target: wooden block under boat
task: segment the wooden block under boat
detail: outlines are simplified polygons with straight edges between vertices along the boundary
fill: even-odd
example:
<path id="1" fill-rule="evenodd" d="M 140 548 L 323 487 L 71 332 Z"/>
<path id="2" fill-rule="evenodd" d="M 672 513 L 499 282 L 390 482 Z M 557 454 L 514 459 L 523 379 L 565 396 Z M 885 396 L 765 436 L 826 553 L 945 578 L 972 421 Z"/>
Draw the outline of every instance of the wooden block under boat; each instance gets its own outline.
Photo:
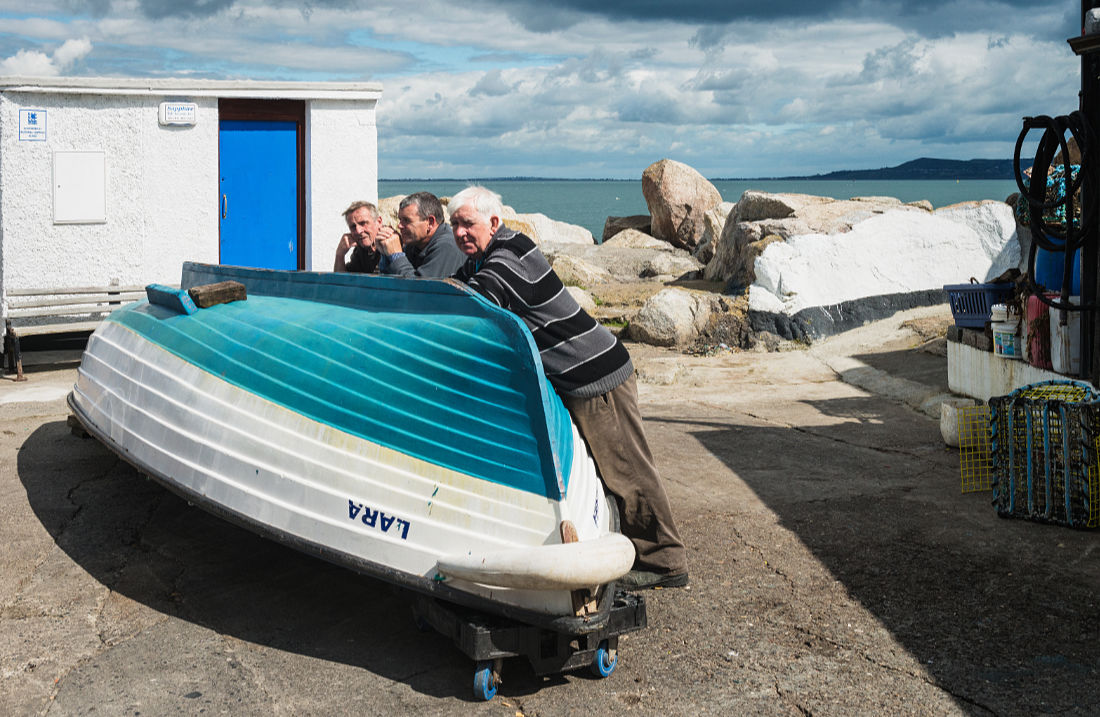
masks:
<path id="1" fill-rule="evenodd" d="M 188 291 L 197 308 L 208 308 L 214 305 L 247 299 L 246 289 L 243 283 L 229 280 L 215 283 L 196 286 Z"/>
<path id="2" fill-rule="evenodd" d="M 82 438 L 90 438 L 90 435 L 76 416 L 71 413 L 67 418 L 67 425 L 69 426 L 71 433 L 75 436 Z"/>

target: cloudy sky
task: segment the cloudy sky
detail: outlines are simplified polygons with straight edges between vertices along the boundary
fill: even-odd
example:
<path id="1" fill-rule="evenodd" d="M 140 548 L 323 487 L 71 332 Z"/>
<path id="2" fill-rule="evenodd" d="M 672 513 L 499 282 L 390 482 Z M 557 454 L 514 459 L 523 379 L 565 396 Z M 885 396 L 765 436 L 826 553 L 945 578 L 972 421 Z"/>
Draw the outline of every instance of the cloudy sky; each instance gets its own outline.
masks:
<path id="1" fill-rule="evenodd" d="M 1075 109 L 1081 65 L 1064 40 L 1080 32 L 1080 3 L 1075 0 L 606 0 L 469 0 L 465 2 L 366 0 L 0 0 L 0 75 L 142 76 L 382 82 L 384 95 L 378 107 L 381 178 L 519 176 L 639 178 L 644 167 L 665 156 L 687 163 L 709 177 L 786 176 L 895 165 L 921 156 L 958 159 L 1010 157 L 1023 115 L 1066 113 Z"/>

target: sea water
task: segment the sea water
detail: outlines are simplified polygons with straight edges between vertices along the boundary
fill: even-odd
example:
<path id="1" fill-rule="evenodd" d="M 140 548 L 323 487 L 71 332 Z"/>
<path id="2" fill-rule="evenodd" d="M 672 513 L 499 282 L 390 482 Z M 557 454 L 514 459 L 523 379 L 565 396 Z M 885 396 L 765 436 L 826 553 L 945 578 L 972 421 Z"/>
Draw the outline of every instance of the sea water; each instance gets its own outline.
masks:
<path id="1" fill-rule="evenodd" d="M 472 183 L 481 184 L 501 194 L 504 202 L 520 213 L 542 213 L 553 219 L 585 227 L 599 242 L 607 216 L 624 216 L 649 214 L 639 180 L 599 180 L 508 179 L 502 180 L 379 180 L 378 197 L 405 195 L 418 191 L 428 191 L 440 196 L 451 196 Z M 736 202 L 743 192 L 750 189 L 769 192 L 798 193 L 842 199 L 875 196 L 893 197 L 905 202 L 928 200 L 937 208 L 964 201 L 988 199 L 1003 200 L 1017 190 L 1014 180 L 712 180 L 725 201 Z"/>

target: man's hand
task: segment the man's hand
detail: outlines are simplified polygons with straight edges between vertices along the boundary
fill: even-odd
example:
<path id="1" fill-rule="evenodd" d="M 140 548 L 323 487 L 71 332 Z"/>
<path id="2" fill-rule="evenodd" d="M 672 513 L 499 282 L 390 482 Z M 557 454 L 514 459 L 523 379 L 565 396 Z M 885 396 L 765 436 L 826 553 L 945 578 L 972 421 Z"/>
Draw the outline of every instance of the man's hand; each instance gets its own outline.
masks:
<path id="1" fill-rule="evenodd" d="M 337 249 L 338 254 L 341 256 L 345 255 L 348 251 L 357 245 L 357 240 L 349 233 L 342 234 L 342 236 Z"/>
<path id="2" fill-rule="evenodd" d="M 391 227 L 387 226 L 383 226 L 379 231 L 376 240 L 376 245 L 380 252 L 386 256 L 403 251 L 399 233 Z"/>

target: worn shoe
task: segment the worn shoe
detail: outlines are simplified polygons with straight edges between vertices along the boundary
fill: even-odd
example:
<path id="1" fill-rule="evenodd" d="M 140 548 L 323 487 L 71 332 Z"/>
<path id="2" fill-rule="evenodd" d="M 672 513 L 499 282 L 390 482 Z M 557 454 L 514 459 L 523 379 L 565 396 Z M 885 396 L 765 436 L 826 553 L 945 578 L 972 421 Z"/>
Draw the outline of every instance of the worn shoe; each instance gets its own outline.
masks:
<path id="1" fill-rule="evenodd" d="M 682 587 L 688 585 L 689 579 L 687 572 L 679 573 L 659 573 L 642 570 L 631 570 L 625 575 L 619 578 L 617 582 L 620 587 L 629 590 L 643 590 L 655 588 L 663 588 Z"/>

